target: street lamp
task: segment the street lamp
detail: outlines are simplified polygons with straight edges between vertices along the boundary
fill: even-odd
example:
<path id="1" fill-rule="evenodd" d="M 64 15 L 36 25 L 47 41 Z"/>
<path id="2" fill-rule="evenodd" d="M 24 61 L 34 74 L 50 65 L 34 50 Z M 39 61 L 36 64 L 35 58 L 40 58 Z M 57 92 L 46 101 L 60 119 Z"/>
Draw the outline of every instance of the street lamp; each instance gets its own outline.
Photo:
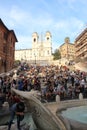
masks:
<path id="1" fill-rule="evenodd" d="M 35 56 L 35 66 L 36 64 L 36 54 Z"/>
<path id="2" fill-rule="evenodd" d="M 34 52 L 35 60 L 35 66 L 36 64 L 36 54 Z"/>

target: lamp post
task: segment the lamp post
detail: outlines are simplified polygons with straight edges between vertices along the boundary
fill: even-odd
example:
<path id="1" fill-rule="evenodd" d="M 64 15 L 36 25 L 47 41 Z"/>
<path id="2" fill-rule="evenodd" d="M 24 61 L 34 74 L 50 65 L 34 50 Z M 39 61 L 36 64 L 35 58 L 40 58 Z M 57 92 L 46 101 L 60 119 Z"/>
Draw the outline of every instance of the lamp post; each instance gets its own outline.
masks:
<path id="1" fill-rule="evenodd" d="M 35 60 L 35 66 L 36 64 L 36 54 L 34 52 Z"/>
<path id="2" fill-rule="evenodd" d="M 36 64 L 36 54 L 35 56 L 35 66 Z"/>

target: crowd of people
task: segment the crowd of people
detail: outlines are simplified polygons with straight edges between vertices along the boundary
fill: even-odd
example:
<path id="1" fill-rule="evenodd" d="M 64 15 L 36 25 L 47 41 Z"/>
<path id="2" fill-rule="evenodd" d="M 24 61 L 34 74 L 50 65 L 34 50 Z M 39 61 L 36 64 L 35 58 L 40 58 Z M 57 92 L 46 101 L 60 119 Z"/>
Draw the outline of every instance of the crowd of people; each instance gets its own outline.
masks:
<path id="1" fill-rule="evenodd" d="M 0 77 L 0 101 L 1 105 L 4 101 L 8 101 L 9 102 L 9 106 L 12 106 L 10 105 L 14 103 L 12 102 L 16 102 L 19 100 L 18 96 L 10 92 L 12 87 L 21 91 L 25 91 L 38 90 L 41 94 L 41 98 L 44 99 L 49 102 L 50 101 L 55 101 L 56 95 L 59 95 L 61 100 L 71 99 L 75 99 L 78 98 L 80 92 L 84 96 L 82 97 L 87 98 L 87 74 L 86 72 L 82 72 L 78 70 L 71 71 L 68 67 L 64 66 L 56 66 L 52 65 L 48 66 L 33 66 L 31 65 L 26 68 L 22 65 L 20 68 L 20 72 L 18 69 L 14 74 L 14 72 L 10 74 L 3 77 Z M 13 75 L 17 74 L 16 75 L 16 76 Z"/>
<path id="2" fill-rule="evenodd" d="M 17 107 L 21 102 L 21 98 L 17 95 L 15 93 L 11 92 L 11 88 L 13 88 L 17 89 L 21 91 L 26 91 L 30 92 L 32 90 L 41 92 L 40 93 L 40 98 L 42 102 L 49 102 L 56 101 L 56 96 L 59 95 L 60 99 L 61 100 L 78 99 L 80 92 L 83 96 L 83 98 L 87 98 L 87 73 L 77 70 L 71 70 L 66 66 L 56 66 L 52 65 L 42 66 L 33 66 L 31 65 L 27 66 L 24 64 L 25 65 L 21 65 L 20 68 L 13 72 L 0 77 L 0 107 L 2 107 L 4 102 L 8 102 L 9 106 L 9 108 L 11 111 L 11 115 L 8 126 L 8 130 L 12 129 L 11 128 L 12 123 L 14 119 L 15 113 L 17 116 L 17 128 L 20 130 L 21 130 L 20 123 L 21 120 L 23 120 L 24 114 L 24 107 L 22 111 Z M 23 102 L 22 103 L 23 105 Z"/>

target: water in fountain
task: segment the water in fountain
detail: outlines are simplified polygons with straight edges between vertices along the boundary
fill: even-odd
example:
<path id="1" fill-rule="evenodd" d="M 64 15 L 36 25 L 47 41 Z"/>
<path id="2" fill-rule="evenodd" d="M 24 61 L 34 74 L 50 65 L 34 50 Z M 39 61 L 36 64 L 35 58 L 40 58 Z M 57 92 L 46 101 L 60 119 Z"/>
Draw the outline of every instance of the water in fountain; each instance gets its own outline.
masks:
<path id="1" fill-rule="evenodd" d="M 79 107 L 69 108 L 65 111 L 62 111 L 62 115 L 70 119 L 72 119 L 78 121 L 82 123 L 86 123 L 87 125 L 87 106 L 81 106 Z"/>

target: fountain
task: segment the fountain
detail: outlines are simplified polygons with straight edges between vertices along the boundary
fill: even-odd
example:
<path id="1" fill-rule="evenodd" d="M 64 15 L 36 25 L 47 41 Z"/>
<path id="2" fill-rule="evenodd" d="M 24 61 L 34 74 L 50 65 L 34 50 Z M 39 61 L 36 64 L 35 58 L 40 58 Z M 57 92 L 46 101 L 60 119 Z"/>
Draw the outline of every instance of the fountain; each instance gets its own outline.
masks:
<path id="1" fill-rule="evenodd" d="M 69 107 L 75 107 L 85 105 L 86 107 L 87 103 L 87 100 L 82 101 L 84 100 L 83 99 L 76 101 L 78 100 L 73 100 L 72 102 L 70 101 L 60 102 L 58 99 L 58 102 L 52 103 L 47 103 L 43 104 L 30 92 L 26 92 L 17 90 L 13 88 L 12 87 L 12 91 L 21 97 L 24 101 L 26 105 L 27 111 L 29 113 L 26 113 L 25 118 L 26 125 L 24 125 L 24 127 L 26 126 L 27 126 L 27 129 L 26 130 L 37 130 L 35 129 L 40 130 L 87 130 L 87 124 L 86 124 L 82 122 L 82 123 L 78 121 L 74 121 L 76 120 L 74 118 L 73 120 L 62 114 L 63 110 L 68 108 Z M 12 130 L 15 130 L 15 127 L 13 126 Z M 6 130 L 8 129 L 3 129 L 1 128 L 0 130 Z M 23 130 L 25 130 L 25 128 L 23 129 L 23 127 L 22 128 Z"/>
<path id="2" fill-rule="evenodd" d="M 50 113 L 52 112 L 48 110 L 38 99 L 33 96 L 28 92 L 20 91 L 12 88 L 12 91 L 19 95 L 23 98 L 24 98 L 24 100 L 27 106 L 28 111 L 33 114 L 32 115 L 34 121 L 36 125 L 41 130 L 67 130 L 66 127 L 62 121 L 55 115 L 52 114 L 54 113 Z"/>

